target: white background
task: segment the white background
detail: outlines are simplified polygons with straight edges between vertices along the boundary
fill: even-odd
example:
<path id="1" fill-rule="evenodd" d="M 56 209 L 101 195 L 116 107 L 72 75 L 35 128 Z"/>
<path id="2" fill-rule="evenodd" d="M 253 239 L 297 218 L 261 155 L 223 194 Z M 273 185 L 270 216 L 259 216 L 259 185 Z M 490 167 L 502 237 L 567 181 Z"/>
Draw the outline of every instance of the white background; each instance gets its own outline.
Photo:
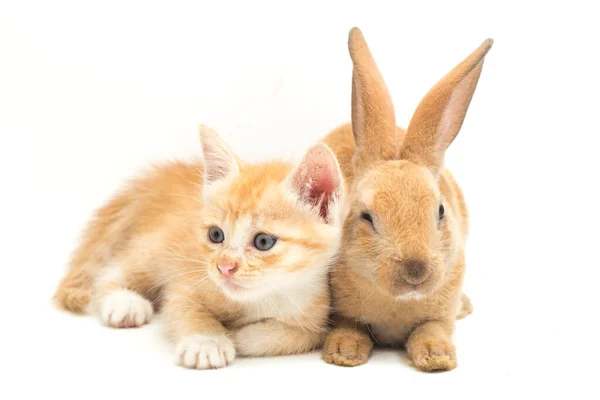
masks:
<path id="1" fill-rule="evenodd" d="M 2 275 L 0 292 L 2 309 L 1 338 L 2 398 L 24 398 L 27 394 L 58 395 L 62 398 L 135 398 L 154 395 L 171 398 L 298 398 L 345 397 L 426 398 L 436 396 L 486 398 L 554 394 L 597 398 L 598 344 L 598 282 L 600 266 L 596 251 L 600 210 L 598 192 L 599 29 L 592 2 L 477 2 L 450 1 L 438 4 L 425 1 L 380 2 L 224 2 L 39 1 L 0 2 L 0 126 Z M 419 99 L 438 79 L 488 37 L 495 39 L 463 128 L 447 155 L 447 163 L 464 189 L 472 217 L 465 289 L 474 302 L 475 313 L 457 324 L 458 369 L 444 374 L 424 374 L 409 366 L 403 353 L 377 351 L 366 366 L 350 369 L 326 365 L 316 354 L 272 359 L 241 359 L 228 369 L 214 371 L 188 371 L 172 365 L 171 346 L 164 341 L 159 323 L 129 331 L 104 329 L 94 317 L 75 317 L 56 311 L 49 301 L 87 217 L 128 177 L 151 161 L 198 154 L 197 124 L 212 125 L 242 158 L 258 160 L 267 157 L 298 157 L 308 145 L 350 118 L 350 61 L 345 43 L 351 26 L 362 28 L 393 95 L 399 124 L 406 126 Z"/>

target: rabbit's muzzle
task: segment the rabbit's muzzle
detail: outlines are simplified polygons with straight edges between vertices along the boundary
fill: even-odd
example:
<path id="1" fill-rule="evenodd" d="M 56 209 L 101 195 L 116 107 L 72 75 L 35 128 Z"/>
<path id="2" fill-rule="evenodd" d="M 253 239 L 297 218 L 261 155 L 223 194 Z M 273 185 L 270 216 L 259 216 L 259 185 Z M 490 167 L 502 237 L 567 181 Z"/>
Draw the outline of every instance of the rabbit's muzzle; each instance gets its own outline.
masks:
<path id="1" fill-rule="evenodd" d="M 407 283 L 413 285 L 419 285 L 425 282 L 431 275 L 432 271 L 427 265 L 424 261 L 415 259 L 411 259 L 407 260 L 401 261 L 398 264 L 398 268 L 397 285 L 403 285 Z"/>

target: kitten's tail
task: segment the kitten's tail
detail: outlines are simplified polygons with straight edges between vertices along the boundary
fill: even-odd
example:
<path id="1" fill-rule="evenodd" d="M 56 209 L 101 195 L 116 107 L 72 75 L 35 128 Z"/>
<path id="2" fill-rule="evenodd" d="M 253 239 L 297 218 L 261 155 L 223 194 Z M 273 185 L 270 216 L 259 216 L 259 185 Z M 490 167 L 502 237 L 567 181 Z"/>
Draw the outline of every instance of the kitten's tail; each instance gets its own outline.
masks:
<path id="1" fill-rule="evenodd" d="M 58 288 L 55 293 L 53 299 L 55 303 L 59 308 L 76 313 L 82 313 L 86 311 L 87 307 L 91 300 L 91 293 L 92 289 L 91 280 L 81 268 L 69 268 L 69 270 L 66 275 L 61 281 Z"/>
<path id="2" fill-rule="evenodd" d="M 130 200 L 128 196 L 124 194 L 114 198 L 107 204 L 96 212 L 94 218 L 88 225 L 82 236 L 80 244 L 71 257 L 67 273 L 61 281 L 53 297 L 54 301 L 59 308 L 76 313 L 85 313 L 91 301 L 94 281 L 95 276 L 102 266 L 106 264 L 112 258 L 114 251 L 126 238 L 136 212 L 136 200 Z"/>

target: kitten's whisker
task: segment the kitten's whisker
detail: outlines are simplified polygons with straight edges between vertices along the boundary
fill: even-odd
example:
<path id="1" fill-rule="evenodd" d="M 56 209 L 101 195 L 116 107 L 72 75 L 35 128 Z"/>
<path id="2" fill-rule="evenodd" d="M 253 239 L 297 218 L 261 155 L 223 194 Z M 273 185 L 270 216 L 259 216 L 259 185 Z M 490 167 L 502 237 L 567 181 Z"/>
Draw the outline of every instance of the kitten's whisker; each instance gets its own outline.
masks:
<path id="1" fill-rule="evenodd" d="M 209 279 L 208 275 L 193 285 L 191 289 L 191 294 L 193 294 L 199 289 L 205 285 Z"/>

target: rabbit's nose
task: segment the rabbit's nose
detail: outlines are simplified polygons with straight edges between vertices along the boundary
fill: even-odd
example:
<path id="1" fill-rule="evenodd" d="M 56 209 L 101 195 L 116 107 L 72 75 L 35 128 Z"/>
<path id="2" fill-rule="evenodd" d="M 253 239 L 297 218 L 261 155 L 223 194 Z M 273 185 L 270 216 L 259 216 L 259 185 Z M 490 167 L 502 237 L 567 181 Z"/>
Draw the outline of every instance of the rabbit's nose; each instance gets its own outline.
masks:
<path id="1" fill-rule="evenodd" d="M 420 260 L 413 259 L 409 259 L 401 263 L 400 268 L 400 274 L 403 279 L 407 282 L 414 285 L 420 284 L 424 282 L 431 275 L 431 271 L 427 268 L 426 263 Z"/>

